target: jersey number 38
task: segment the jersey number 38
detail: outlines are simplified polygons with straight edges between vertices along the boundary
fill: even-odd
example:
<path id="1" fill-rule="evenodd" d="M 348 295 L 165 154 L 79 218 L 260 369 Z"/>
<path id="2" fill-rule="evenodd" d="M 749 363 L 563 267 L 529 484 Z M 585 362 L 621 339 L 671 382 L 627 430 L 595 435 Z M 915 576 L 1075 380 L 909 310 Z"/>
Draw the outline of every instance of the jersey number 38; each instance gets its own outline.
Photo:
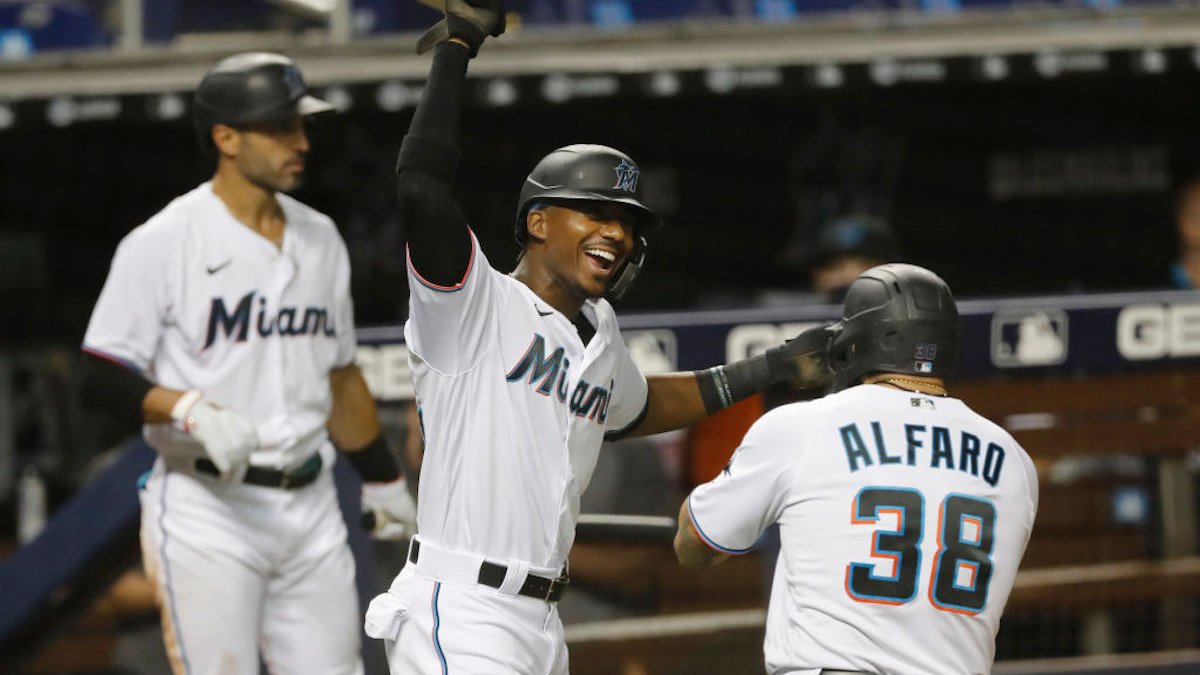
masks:
<path id="1" fill-rule="evenodd" d="M 846 566 L 845 591 L 857 601 L 898 605 L 913 601 L 917 595 L 922 566 L 920 545 L 924 536 L 925 508 L 923 493 L 909 488 L 869 487 L 859 491 L 853 502 L 852 524 L 875 527 L 870 555 L 875 558 L 891 559 L 893 563 L 891 575 L 877 573 L 878 563 L 851 562 Z M 943 611 L 976 614 L 985 608 L 991 576 L 996 512 L 992 501 L 960 494 L 950 494 L 941 503 L 937 517 L 938 550 L 929 569 L 928 599 L 933 606 Z M 879 520 L 883 514 L 894 514 L 896 529 L 881 529 Z"/>

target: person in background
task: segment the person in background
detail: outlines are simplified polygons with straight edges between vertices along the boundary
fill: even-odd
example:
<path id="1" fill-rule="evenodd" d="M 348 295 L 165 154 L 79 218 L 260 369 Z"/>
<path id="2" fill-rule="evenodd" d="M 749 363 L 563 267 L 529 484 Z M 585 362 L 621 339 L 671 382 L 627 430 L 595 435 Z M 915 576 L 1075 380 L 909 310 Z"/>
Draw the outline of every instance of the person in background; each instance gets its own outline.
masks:
<path id="1" fill-rule="evenodd" d="M 206 73 L 194 94 L 194 121 L 201 147 L 216 164 L 212 178 L 179 197 L 125 236 L 117 249 L 82 343 L 81 396 L 86 406 L 128 425 L 143 425 L 145 438 L 159 456 L 140 486 L 143 560 L 162 603 L 162 636 L 175 674 L 258 674 L 262 660 L 273 673 L 362 673 L 355 567 L 332 473 L 337 450 L 342 451 L 364 481 L 362 498 L 376 537 L 404 536 L 415 524 L 415 506 L 379 423 L 375 402 L 358 367 L 348 253 L 332 220 L 288 195 L 301 184 L 309 149 L 306 118 L 335 111 L 333 105 L 309 94 L 297 64 L 282 54 L 249 52 L 224 58 Z"/>
<path id="2" fill-rule="evenodd" d="M 900 261 L 900 251 L 891 227 L 885 219 L 866 214 L 851 214 L 833 221 L 822 228 L 814 251 L 807 265 L 812 290 L 834 303 L 840 303 L 850 285 L 862 272 L 881 264 Z"/>
<path id="3" fill-rule="evenodd" d="M 1175 258 L 1169 267 L 1170 283 L 1172 287 L 1180 289 L 1195 289 L 1200 287 L 1200 176 L 1188 181 L 1178 193 L 1175 212 L 1175 225 L 1177 232 L 1177 250 Z"/>

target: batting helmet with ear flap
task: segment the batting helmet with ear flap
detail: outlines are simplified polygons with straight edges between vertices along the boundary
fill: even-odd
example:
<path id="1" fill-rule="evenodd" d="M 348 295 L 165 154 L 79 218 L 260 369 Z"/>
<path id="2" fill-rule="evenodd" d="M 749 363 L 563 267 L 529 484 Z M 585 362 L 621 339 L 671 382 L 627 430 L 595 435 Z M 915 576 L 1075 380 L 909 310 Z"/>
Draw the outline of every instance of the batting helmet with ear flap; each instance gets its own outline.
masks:
<path id="1" fill-rule="evenodd" d="M 211 129 L 216 123 L 237 127 L 253 124 L 286 121 L 290 119 L 334 111 L 335 106 L 310 94 L 300 71 L 292 59 L 280 54 L 265 52 L 246 52 L 227 57 L 219 62 L 205 74 L 194 94 L 193 121 L 202 147 L 211 148 Z"/>
<path id="2" fill-rule="evenodd" d="M 628 155 L 611 147 L 593 144 L 574 144 L 554 150 L 537 163 L 525 181 L 521 190 L 514 231 L 517 241 L 523 246 L 528 242 L 527 215 L 533 205 L 543 201 L 548 203 L 578 201 L 605 202 L 626 205 L 635 215 L 635 244 L 634 251 L 608 291 L 609 295 L 618 298 L 626 292 L 639 272 L 645 256 L 646 243 L 641 231 L 661 224 L 659 217 L 642 202 L 643 188 L 640 169 Z"/>
<path id="3" fill-rule="evenodd" d="M 843 319 L 834 326 L 835 335 L 830 343 L 829 364 L 834 374 L 832 390 L 838 391 L 859 383 L 864 376 L 881 371 L 938 377 L 951 376 L 957 366 L 960 348 L 960 321 L 955 300 L 947 284 L 933 272 L 914 265 L 894 263 L 874 267 L 860 275 L 849 287 L 844 302 Z"/>

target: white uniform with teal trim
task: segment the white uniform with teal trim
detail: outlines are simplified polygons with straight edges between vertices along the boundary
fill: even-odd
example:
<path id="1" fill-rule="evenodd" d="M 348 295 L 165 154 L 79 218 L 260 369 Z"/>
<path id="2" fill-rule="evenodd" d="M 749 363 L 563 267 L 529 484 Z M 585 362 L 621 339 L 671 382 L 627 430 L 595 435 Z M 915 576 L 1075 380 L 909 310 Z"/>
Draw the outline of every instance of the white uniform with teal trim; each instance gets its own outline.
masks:
<path id="1" fill-rule="evenodd" d="M 954 398 L 930 397 L 876 385 L 860 385 L 815 401 L 784 406 L 767 413 L 753 425 L 721 475 L 694 490 L 687 502 L 692 521 L 703 540 L 719 551 L 736 554 L 747 552 L 768 525 L 780 523 L 781 549 L 771 592 L 765 647 L 767 672 L 815 674 L 822 668 L 907 675 L 983 675 L 991 671 L 999 622 L 1033 525 L 1038 496 L 1036 471 L 1029 457 L 1010 435 Z"/>
<path id="2" fill-rule="evenodd" d="M 84 338 L 84 350 L 136 370 L 158 385 L 179 390 L 200 389 L 208 399 L 236 410 L 254 423 L 261 446 L 251 457 L 251 465 L 290 470 L 319 452 L 325 466 L 315 483 L 296 490 L 222 483 L 193 469 L 203 450 L 192 437 L 170 424 L 147 424 L 144 434 L 160 456 L 142 492 L 142 543 L 146 566 L 160 588 L 168 650 L 176 673 L 258 672 L 260 647 L 273 672 L 361 673 L 354 568 L 331 474 L 335 453 L 325 429 L 331 406 L 329 370 L 354 362 L 356 346 L 347 249 L 331 220 L 286 195 L 276 195 L 287 220 L 281 248 L 239 223 L 206 182 L 173 202 L 121 241 Z"/>
<path id="3" fill-rule="evenodd" d="M 418 508 L 421 564 L 407 566 L 388 591 L 374 601 L 366 619 L 368 635 L 395 641 L 388 652 L 395 673 L 491 672 L 566 673 L 566 653 L 555 605 L 515 594 L 525 570 L 552 578 L 562 570 L 574 538 L 580 496 L 590 480 L 605 432 L 636 424 L 646 404 L 647 384 L 624 345 L 612 307 L 603 299 L 588 300 L 581 311 L 597 332 L 585 346 L 573 324 L 519 281 L 492 269 L 472 234 L 473 256 L 464 280 L 454 287 L 439 287 L 424 280 L 409 266 L 411 311 L 405 332 L 425 439 Z M 509 567 L 511 587 L 498 590 L 476 584 L 473 578 L 484 558 Z"/>

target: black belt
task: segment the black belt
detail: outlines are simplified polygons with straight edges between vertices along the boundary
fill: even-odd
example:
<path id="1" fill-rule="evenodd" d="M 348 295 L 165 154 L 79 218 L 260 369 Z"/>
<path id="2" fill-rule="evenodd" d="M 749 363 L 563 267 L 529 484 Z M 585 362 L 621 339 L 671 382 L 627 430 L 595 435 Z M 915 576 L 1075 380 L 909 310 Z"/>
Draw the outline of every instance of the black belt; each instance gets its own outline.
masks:
<path id="1" fill-rule="evenodd" d="M 518 591 L 519 595 L 540 599 L 546 602 L 558 602 L 564 594 L 570 582 L 569 577 L 564 575 L 553 579 L 529 574 Z M 482 584 L 499 590 L 508 571 L 506 566 L 485 561 L 481 563 L 477 581 Z M 410 545 L 409 560 L 415 564 L 419 558 L 420 541 L 414 538 Z"/>
<path id="2" fill-rule="evenodd" d="M 290 490 L 302 488 L 314 482 L 320 474 L 323 462 L 320 453 L 314 453 L 301 465 L 293 470 L 287 471 L 255 466 L 248 467 L 242 480 L 246 484 Z M 210 459 L 204 458 L 196 459 L 195 466 L 197 471 L 214 476 L 219 476 L 220 472 Z"/>

